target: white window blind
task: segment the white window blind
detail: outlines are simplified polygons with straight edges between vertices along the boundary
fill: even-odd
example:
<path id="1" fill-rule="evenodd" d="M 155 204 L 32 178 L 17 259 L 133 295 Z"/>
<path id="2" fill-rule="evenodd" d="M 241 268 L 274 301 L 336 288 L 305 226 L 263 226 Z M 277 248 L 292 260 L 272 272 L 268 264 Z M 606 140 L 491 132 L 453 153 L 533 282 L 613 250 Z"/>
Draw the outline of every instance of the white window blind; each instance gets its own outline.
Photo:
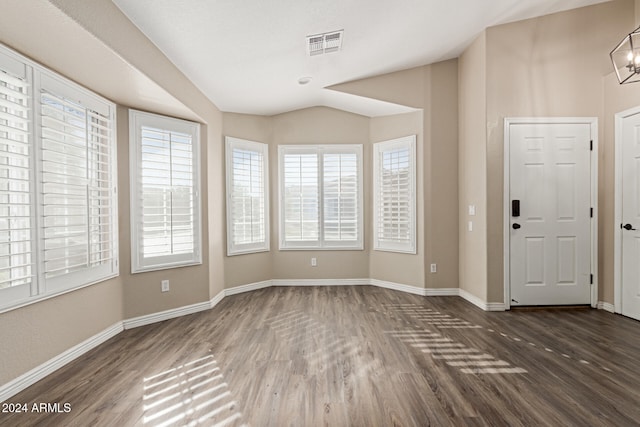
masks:
<path id="1" fill-rule="evenodd" d="M 85 107 L 77 102 L 51 92 L 43 88 L 41 94 L 42 149 L 41 154 L 42 206 L 42 236 L 44 244 L 44 274 L 46 279 L 81 271 L 84 275 L 91 274 L 87 270 L 94 268 L 98 271 L 101 266 L 108 266 L 115 261 L 114 216 L 113 178 L 110 165 L 115 161 L 110 145 L 112 124 L 110 117 Z"/>
<path id="2" fill-rule="evenodd" d="M 359 213 L 359 198 L 358 157 L 356 153 L 328 153 L 323 156 L 323 202 L 324 212 L 323 219 L 324 239 L 328 242 L 339 242 L 350 241 L 354 242 L 358 241 Z"/>
<path id="3" fill-rule="evenodd" d="M 200 244 L 199 171 L 199 127 L 196 123 L 130 110 L 131 134 L 130 146 L 131 162 L 132 250 L 132 272 L 138 272 L 201 263 Z"/>
<path id="4" fill-rule="evenodd" d="M 33 149 L 30 133 L 30 91 L 30 86 L 26 79 L 24 67 L 17 67 L 21 76 L 17 77 L 10 74 L 2 66 L 9 62 L 7 57 L 0 66 L 0 273 L 0 289 L 15 288 L 10 291 L 23 297 L 29 296 L 34 278 L 32 247 L 33 241 L 32 229 L 35 224 L 32 215 L 33 189 L 31 183 L 31 159 L 33 155 Z"/>
<path id="5" fill-rule="evenodd" d="M 227 221 L 227 243 L 228 255 L 256 252 L 269 250 L 269 220 L 268 187 L 268 145 L 226 136 Z"/>
<path id="6" fill-rule="evenodd" d="M 362 226 L 362 145 L 323 145 L 321 146 L 279 146 L 280 168 L 280 207 L 281 228 L 280 248 L 285 249 L 363 249 Z"/>
<path id="7" fill-rule="evenodd" d="M 416 253 L 415 187 L 416 183 L 415 156 L 415 135 L 374 144 L 374 249 L 378 250 L 411 253 Z"/>
<path id="8" fill-rule="evenodd" d="M 5 48 L 0 47 L 0 310 L 14 308 L 65 291 L 88 285 L 117 275 L 117 209 L 114 105 L 81 87 Z"/>

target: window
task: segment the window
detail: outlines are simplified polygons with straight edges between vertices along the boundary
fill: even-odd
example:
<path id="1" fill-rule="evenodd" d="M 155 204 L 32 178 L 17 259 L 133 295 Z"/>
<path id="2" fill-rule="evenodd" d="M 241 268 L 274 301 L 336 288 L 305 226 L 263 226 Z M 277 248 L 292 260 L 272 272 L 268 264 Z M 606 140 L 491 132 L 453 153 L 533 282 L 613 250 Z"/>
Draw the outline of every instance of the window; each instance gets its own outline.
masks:
<path id="1" fill-rule="evenodd" d="M 7 49 L 0 46 L 0 296 L 0 309 L 16 307 L 62 292 L 91 284 L 118 275 L 115 122 L 113 104 Z"/>
<path id="2" fill-rule="evenodd" d="M 415 135 L 374 144 L 373 162 L 374 176 L 374 250 L 401 252 L 416 254 L 416 202 L 415 197 L 416 175 L 415 160 L 416 156 Z"/>
<path id="3" fill-rule="evenodd" d="M 363 249 L 362 224 L 362 145 L 320 145 L 316 146 L 279 146 L 280 182 L 280 249 Z"/>
<path id="4" fill-rule="evenodd" d="M 130 148 L 132 273 L 197 264 L 201 263 L 200 203 L 199 198 L 200 177 L 199 172 L 199 124 L 138 111 L 130 110 Z"/>
<path id="5" fill-rule="evenodd" d="M 228 255 L 265 251 L 269 251 L 269 214 L 268 191 L 268 148 L 266 144 L 239 139 L 231 137 L 226 137 L 226 173 L 227 195 L 227 243 Z"/>

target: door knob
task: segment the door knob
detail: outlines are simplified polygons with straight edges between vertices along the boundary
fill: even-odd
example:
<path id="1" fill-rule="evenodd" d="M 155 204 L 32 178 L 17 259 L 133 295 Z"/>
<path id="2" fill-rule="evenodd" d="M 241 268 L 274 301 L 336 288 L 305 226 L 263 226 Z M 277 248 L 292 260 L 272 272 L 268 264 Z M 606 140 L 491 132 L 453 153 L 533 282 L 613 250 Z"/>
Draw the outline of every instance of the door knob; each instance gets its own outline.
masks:
<path id="1" fill-rule="evenodd" d="M 521 225 L 517 223 L 513 223 L 512 228 L 515 229 L 516 229 L 516 230 L 521 228 Z"/>
<path id="2" fill-rule="evenodd" d="M 626 230 L 637 230 L 630 224 L 628 223 L 621 227 L 624 228 Z"/>

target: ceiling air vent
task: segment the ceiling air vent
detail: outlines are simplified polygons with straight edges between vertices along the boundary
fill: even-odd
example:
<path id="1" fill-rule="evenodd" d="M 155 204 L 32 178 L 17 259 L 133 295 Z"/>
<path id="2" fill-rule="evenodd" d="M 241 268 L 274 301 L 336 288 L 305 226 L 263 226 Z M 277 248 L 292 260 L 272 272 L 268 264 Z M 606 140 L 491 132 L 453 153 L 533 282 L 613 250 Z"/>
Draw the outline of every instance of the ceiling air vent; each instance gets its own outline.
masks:
<path id="1" fill-rule="evenodd" d="M 317 35 L 307 36 L 307 46 L 309 55 L 314 56 L 341 50 L 342 42 L 343 30 L 339 30 Z"/>

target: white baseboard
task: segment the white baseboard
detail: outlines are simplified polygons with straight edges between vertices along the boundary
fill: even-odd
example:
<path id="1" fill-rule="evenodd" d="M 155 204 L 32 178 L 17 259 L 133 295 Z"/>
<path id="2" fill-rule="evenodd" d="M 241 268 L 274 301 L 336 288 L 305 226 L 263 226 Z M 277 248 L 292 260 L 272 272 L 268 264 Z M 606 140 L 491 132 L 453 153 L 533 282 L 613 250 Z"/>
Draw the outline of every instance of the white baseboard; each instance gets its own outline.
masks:
<path id="1" fill-rule="evenodd" d="M 223 300 L 223 299 L 226 295 L 225 290 L 220 291 L 215 297 L 211 299 L 209 303 L 210 307 L 211 308 L 215 307 L 219 302 Z"/>
<path id="2" fill-rule="evenodd" d="M 123 326 L 122 322 L 118 322 L 110 327 L 67 350 L 24 374 L 6 384 L 0 386 L 0 402 L 3 402 L 23 390 L 37 382 L 89 351 L 103 343 L 123 331 Z"/>
<path id="3" fill-rule="evenodd" d="M 504 303 L 489 303 L 484 301 L 478 297 L 462 289 L 458 289 L 459 295 L 461 297 L 467 301 L 478 307 L 484 311 L 505 311 L 506 308 Z"/>
<path id="4" fill-rule="evenodd" d="M 376 279 L 369 279 L 369 284 L 378 287 L 394 290 L 422 296 L 426 296 L 426 291 L 424 288 L 387 281 L 380 280 Z"/>
<path id="5" fill-rule="evenodd" d="M 123 320 L 124 329 L 130 329 L 175 318 L 207 310 L 212 308 L 211 301 L 205 301 L 207 302 L 198 303 L 187 306 L 181 307 L 147 315 L 140 316 L 135 318 Z"/>
<path id="6" fill-rule="evenodd" d="M 431 297 L 432 296 L 459 296 L 459 289 L 457 288 L 427 288 L 429 289 L 425 289 L 425 296 Z"/>
<path id="7" fill-rule="evenodd" d="M 271 286 L 347 286 L 370 285 L 370 279 L 273 279 L 271 282 Z"/>
<path id="8" fill-rule="evenodd" d="M 614 305 L 606 302 L 600 301 L 597 304 L 597 309 L 601 309 L 611 313 L 615 313 L 615 309 Z"/>
<path id="9" fill-rule="evenodd" d="M 224 296 L 228 296 L 235 295 L 241 293 L 248 292 L 273 286 L 272 280 L 264 280 L 266 281 L 257 282 L 230 288 L 224 290 Z"/>

